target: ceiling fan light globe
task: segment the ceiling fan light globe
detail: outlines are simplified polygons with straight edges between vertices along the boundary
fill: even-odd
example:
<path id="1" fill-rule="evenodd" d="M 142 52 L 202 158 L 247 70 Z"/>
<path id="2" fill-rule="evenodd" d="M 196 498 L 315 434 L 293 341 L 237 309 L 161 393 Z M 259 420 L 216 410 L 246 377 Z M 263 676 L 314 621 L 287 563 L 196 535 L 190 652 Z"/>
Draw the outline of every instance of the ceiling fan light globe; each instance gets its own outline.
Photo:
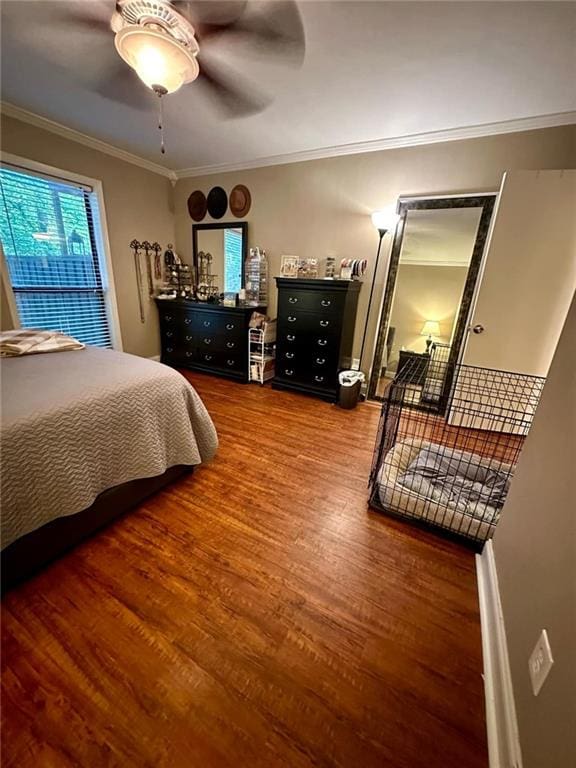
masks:
<path id="1" fill-rule="evenodd" d="M 199 68 L 196 58 L 199 48 L 188 48 L 164 32 L 137 25 L 127 25 L 115 35 L 115 46 L 120 56 L 136 73 L 143 82 L 152 90 L 161 88 L 167 93 L 173 93 L 183 85 L 196 79 L 199 73 Z"/>

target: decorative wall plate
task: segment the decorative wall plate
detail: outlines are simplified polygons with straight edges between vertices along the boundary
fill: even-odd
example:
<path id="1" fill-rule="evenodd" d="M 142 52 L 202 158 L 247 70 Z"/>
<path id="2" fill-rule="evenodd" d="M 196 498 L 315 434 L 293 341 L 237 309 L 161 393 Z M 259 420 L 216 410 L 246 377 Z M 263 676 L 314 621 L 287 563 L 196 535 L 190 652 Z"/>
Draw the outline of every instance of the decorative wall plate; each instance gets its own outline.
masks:
<path id="1" fill-rule="evenodd" d="M 242 218 L 246 216 L 250 209 L 251 205 L 251 194 L 247 187 L 241 184 L 237 184 L 232 190 L 229 197 L 230 209 L 234 216 L 238 218 Z"/>
<path id="2" fill-rule="evenodd" d="M 197 190 L 190 194 L 187 202 L 189 214 L 194 221 L 198 222 L 203 220 L 207 211 L 207 201 L 203 191 Z"/>
<path id="3" fill-rule="evenodd" d="M 227 210 L 228 204 L 227 194 L 223 188 L 218 186 L 212 188 L 208 194 L 207 203 L 208 211 L 211 217 L 215 219 L 219 219 L 223 217 Z"/>

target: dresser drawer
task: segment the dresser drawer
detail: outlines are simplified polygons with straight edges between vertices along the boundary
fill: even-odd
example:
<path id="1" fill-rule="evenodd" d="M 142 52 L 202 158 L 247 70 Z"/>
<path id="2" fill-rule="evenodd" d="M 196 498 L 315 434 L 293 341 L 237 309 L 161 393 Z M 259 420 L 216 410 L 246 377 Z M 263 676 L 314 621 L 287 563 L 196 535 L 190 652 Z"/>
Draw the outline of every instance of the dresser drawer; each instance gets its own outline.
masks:
<path id="1" fill-rule="evenodd" d="M 161 357 L 161 361 L 170 365 L 183 366 L 196 360 L 196 349 L 192 346 L 182 343 L 181 336 L 171 337 L 167 334 L 162 336 Z"/>
<path id="2" fill-rule="evenodd" d="M 322 371 L 314 370 L 308 366 L 304 365 L 296 365 L 285 362 L 277 362 L 276 367 L 276 378 L 285 381 L 299 384 L 320 389 L 330 389 L 335 387 L 337 379 L 334 371 Z"/>
<path id="3" fill-rule="evenodd" d="M 325 314 L 313 312 L 309 312 L 299 309 L 290 308 L 284 312 L 280 311 L 278 319 L 281 330 L 289 332 L 304 332 L 335 335 L 340 335 L 341 329 L 341 319 L 339 315 L 335 314 Z"/>
<path id="4" fill-rule="evenodd" d="M 338 357 L 334 349 L 319 352 L 311 351 L 306 347 L 298 347 L 290 348 L 281 346 L 277 351 L 277 359 L 279 364 L 287 366 L 292 366 L 303 367 L 312 372 L 319 373 L 336 370 Z"/>
<path id="5" fill-rule="evenodd" d="M 321 291 L 303 290 L 294 290 L 286 289 L 281 292 L 279 296 L 278 311 L 279 318 L 290 314 L 292 310 L 299 310 L 316 313 L 323 315 L 341 314 L 343 310 L 345 302 L 345 296 L 342 292 L 325 290 Z"/>
<path id="6" fill-rule="evenodd" d="M 230 336 L 214 333 L 206 332 L 204 333 L 200 332 L 196 337 L 196 342 L 199 349 L 204 352 L 217 351 L 228 352 L 234 354 L 246 347 L 241 337 L 235 336 Z"/>
<path id="7" fill-rule="evenodd" d="M 286 331 L 281 327 L 278 332 L 277 341 L 277 345 L 281 350 L 285 349 L 290 350 L 301 347 L 307 348 L 311 355 L 317 352 L 329 352 L 334 353 L 339 348 L 339 336 L 334 334 L 321 332 L 293 331 Z"/>
<path id="8" fill-rule="evenodd" d="M 189 319 L 198 337 L 214 337 L 218 336 L 230 340 L 234 340 L 243 338 L 245 331 L 243 318 L 220 311 L 216 312 L 200 311 L 190 313 Z"/>
<path id="9" fill-rule="evenodd" d="M 241 373 L 245 371 L 247 367 L 247 358 L 241 353 L 231 353 L 219 350 L 211 350 L 197 349 L 196 363 L 212 369 L 218 369 L 230 372 L 236 372 Z"/>

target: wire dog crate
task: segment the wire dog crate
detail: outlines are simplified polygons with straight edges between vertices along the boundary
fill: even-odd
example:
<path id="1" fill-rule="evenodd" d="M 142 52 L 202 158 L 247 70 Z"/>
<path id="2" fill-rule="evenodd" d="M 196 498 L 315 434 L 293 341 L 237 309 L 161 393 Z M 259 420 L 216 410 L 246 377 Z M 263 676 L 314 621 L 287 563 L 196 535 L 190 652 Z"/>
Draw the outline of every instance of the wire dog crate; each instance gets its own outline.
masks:
<path id="1" fill-rule="evenodd" d="M 544 383 L 541 377 L 463 365 L 448 366 L 445 345 L 438 345 L 437 350 L 432 350 L 424 377 L 421 368 L 407 364 L 391 382 L 384 395 L 370 479 L 370 506 L 380 511 L 436 528 L 459 538 L 478 543 L 483 542 L 493 535 L 523 443 L 531 425 Z"/>

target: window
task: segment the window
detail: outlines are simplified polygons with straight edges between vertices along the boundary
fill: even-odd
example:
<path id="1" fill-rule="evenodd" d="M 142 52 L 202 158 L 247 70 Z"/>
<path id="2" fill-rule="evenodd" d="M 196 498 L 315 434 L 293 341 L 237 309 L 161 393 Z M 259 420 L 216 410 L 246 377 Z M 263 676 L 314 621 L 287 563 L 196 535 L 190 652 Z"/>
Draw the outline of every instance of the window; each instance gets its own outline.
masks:
<path id="1" fill-rule="evenodd" d="M 224 261 L 224 292 L 238 293 L 242 286 L 242 251 L 243 241 L 242 230 L 227 228 L 224 231 L 224 250 L 225 254 Z"/>
<path id="2" fill-rule="evenodd" d="M 87 344 L 112 348 L 112 337 L 108 313 L 107 284 L 104 263 L 100 260 L 97 244 L 99 226 L 97 198 L 91 187 L 7 165 L 0 167 L 0 236 L 21 326 L 63 331 Z"/>

